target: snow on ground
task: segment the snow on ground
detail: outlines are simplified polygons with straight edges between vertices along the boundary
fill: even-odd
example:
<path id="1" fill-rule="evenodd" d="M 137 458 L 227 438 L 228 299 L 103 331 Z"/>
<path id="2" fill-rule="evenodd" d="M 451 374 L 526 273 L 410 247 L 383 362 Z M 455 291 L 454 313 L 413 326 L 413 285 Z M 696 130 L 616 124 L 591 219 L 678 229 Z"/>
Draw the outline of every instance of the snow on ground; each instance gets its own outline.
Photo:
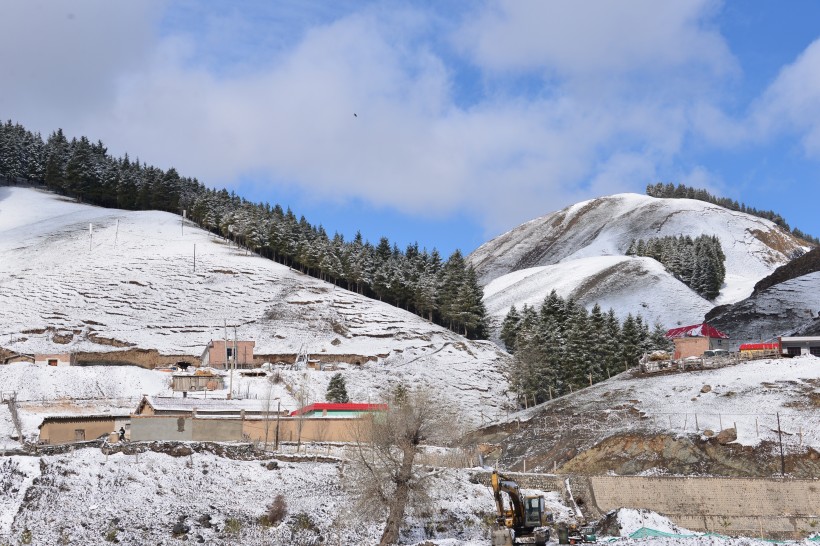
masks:
<path id="1" fill-rule="evenodd" d="M 754 446 L 764 441 L 778 442 L 778 413 L 785 448 L 803 451 L 807 446 L 820 450 L 820 415 L 815 401 L 820 391 L 820 358 L 806 355 L 789 359 L 756 360 L 719 368 L 643 376 L 625 373 L 575 392 L 570 399 L 560 398 L 551 403 L 561 403 L 568 399 L 579 419 L 585 415 L 585 426 L 600 427 L 599 440 L 616 434 L 638 432 L 690 434 L 710 429 L 716 433 L 723 429 L 737 427 L 737 444 Z M 510 415 L 505 421 L 527 420 L 548 412 L 551 401 Z M 636 420 L 632 414 L 633 408 L 646 418 Z"/>
<path id="2" fill-rule="evenodd" d="M 120 544 L 177 543 L 172 538 L 173 527 L 180 522 L 187 526 L 188 542 L 215 544 L 270 545 L 317 544 L 320 536 L 329 544 L 377 544 L 384 522 L 360 523 L 349 513 L 353 503 L 343 487 L 342 468 L 336 463 L 305 463 L 279 462 L 278 468 L 268 469 L 264 460 L 228 460 L 205 452 L 179 458 L 148 451 L 137 456 L 118 453 L 107 456 L 99 449 L 88 448 L 40 459 L 16 456 L 7 458 L 0 468 L 0 480 L 14 485 L 16 493 L 0 493 L 3 515 L 0 540 L 20 539 L 28 528 L 32 545 L 73 544 L 103 544 L 116 538 Z M 410 519 L 401 541 L 408 544 L 436 538 L 440 544 L 485 544 L 489 539 L 487 523 L 495 509 L 489 488 L 471 483 L 467 470 L 438 470 L 430 483 L 435 507 L 428 516 Z M 258 522 L 268 506 L 280 492 L 285 497 L 289 518 L 285 524 L 267 528 Z"/>
<path id="3" fill-rule="evenodd" d="M 638 510 L 634 509 L 622 508 L 617 512 L 617 521 L 619 528 L 621 537 L 627 537 L 642 528 L 650 529 L 664 533 L 694 535 L 695 533 L 686 529 L 679 527 L 666 517 L 651 511 L 643 509 Z"/>
<path id="4" fill-rule="evenodd" d="M 606 313 L 611 307 L 622 320 L 627 314 L 640 315 L 651 325 L 657 322 L 668 325 L 697 323 L 713 307 L 712 303 L 702 298 L 671 275 L 659 263 L 652 259 L 621 256 L 598 256 L 567 261 L 552 265 L 537 267 L 516 271 L 492 280 L 485 288 L 484 302 L 488 312 L 500 324 L 512 305 L 516 305 L 519 311 L 524 304 L 538 309 L 553 288 L 564 300 L 571 297 L 589 309 L 597 302 Z"/>
<path id="5" fill-rule="evenodd" d="M 189 543 L 259 545 L 319 544 L 320 535 L 327 544 L 377 544 L 384 520 L 362 521 L 353 513 L 353 501 L 344 484 L 345 466 L 337 462 L 279 462 L 276 468 L 268 467 L 269 460 L 242 460 L 222 458 L 206 451 L 177 457 L 150 451 L 128 455 L 121 453 L 107 455 L 99 448 L 82 448 L 62 454 L 37 457 L 12 456 L 2 459 L 0 470 L 0 542 L 22 542 L 28 536 L 32 545 L 71 544 L 104 544 L 114 540 L 124 545 L 174 543 L 183 537 L 171 538 L 175 526 L 180 523 Z M 488 545 L 496 510 L 490 488 L 469 481 L 473 469 L 436 469 L 429 476 L 432 509 L 408 516 L 400 539 L 403 544 Z M 648 511 L 620 509 L 618 521 L 622 538 L 642 527 L 668 533 L 689 534 L 662 516 Z M 712 537 L 694 539 L 652 538 L 651 544 L 671 545 L 708 543 L 716 546 L 763 545 L 766 541 Z M 287 504 L 288 516 L 283 524 L 267 528 L 259 519 L 276 496 L 282 494 Z M 547 509 L 553 512 L 556 522 L 572 522 L 573 511 L 563 504 L 557 492 L 522 490 L 524 494 L 545 494 Z M 647 540 L 601 538 L 619 544 L 648 544 Z"/>
<path id="6" fill-rule="evenodd" d="M 501 369 L 509 356 L 490 343 L 470 342 L 415 315 L 329 284 L 237 248 L 189 224 L 182 225 L 180 217 L 157 211 L 132 212 L 81 205 L 31 188 L 0 188 L 0 311 L 0 340 L 5 348 L 23 353 L 82 351 L 100 352 L 118 350 L 97 338 L 110 339 L 162 353 L 199 357 L 208 341 L 225 337 L 224 323 L 235 324 L 238 338 L 256 341 L 255 354 L 320 354 L 365 362 L 367 374 L 351 375 L 358 402 L 379 397 L 386 386 L 402 381 L 431 388 L 463 409 L 481 408 L 480 412 L 465 412 L 477 425 L 483 415 L 500 416 L 510 402 Z M 317 402 L 324 394 L 321 381 L 314 388 Z M 30 216 L 19 211 L 48 211 Z M 4 216 L 6 209 L 18 212 Z"/>

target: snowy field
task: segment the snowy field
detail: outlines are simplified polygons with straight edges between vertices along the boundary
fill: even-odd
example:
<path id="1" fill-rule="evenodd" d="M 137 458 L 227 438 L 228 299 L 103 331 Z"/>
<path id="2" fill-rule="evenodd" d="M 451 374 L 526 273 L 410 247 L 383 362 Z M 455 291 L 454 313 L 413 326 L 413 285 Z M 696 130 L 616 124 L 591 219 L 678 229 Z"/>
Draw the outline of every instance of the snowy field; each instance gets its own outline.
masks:
<path id="1" fill-rule="evenodd" d="M 353 502 L 346 490 L 344 467 L 338 463 L 278 462 L 277 468 L 269 468 L 267 460 L 230 460 L 205 452 L 176 457 L 149 451 L 137 455 L 113 454 L 106 456 L 101 450 L 88 448 L 58 455 L 36 458 L 15 456 L 0 460 L 0 480 L 5 486 L 0 493 L 0 540 L 34 545 L 119 543 L 124 545 L 189 543 L 261 545 L 372 545 L 378 542 L 383 522 L 361 520 L 353 511 Z M 402 544 L 488 545 L 495 509 L 490 489 L 470 482 L 470 470 L 437 469 L 429 477 L 434 509 L 410 516 L 402 533 Z M 682 535 L 696 535 L 653 512 L 623 509 L 616 514 L 620 537 L 600 537 L 600 541 L 613 544 L 690 545 L 709 544 L 717 546 L 772 544 L 763 540 L 713 537 L 631 539 L 626 537 L 642 528 Z M 268 527 L 259 520 L 278 493 L 285 497 L 288 517 L 280 524 Z M 572 521 L 572 511 L 562 504 L 556 493 L 525 490 L 525 494 L 544 494 L 557 522 Z"/>

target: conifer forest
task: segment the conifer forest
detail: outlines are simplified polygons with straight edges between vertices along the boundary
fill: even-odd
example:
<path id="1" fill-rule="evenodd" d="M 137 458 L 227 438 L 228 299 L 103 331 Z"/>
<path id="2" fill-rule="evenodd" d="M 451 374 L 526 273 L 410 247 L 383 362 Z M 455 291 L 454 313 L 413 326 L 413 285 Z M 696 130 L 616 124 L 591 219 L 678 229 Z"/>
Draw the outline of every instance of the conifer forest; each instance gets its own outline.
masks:
<path id="1" fill-rule="evenodd" d="M 127 155 L 114 159 L 101 141 L 93 142 L 86 137 L 68 139 L 60 128 L 46 138 L 9 121 L 0 125 L 0 176 L 8 183 L 24 182 L 41 184 L 53 191 L 99 206 L 129 210 L 159 210 L 181 215 L 185 210 L 189 219 L 210 232 L 218 234 L 255 253 L 331 283 L 410 311 L 472 339 L 486 339 L 489 333 L 482 289 L 473 270 L 458 249 L 445 261 L 437 252 L 411 244 L 404 251 L 384 237 L 374 246 L 358 234 L 349 242 L 338 232 L 331 237 L 321 225 L 317 226 L 277 204 L 253 203 L 225 190 L 209 189 L 195 178 L 181 176 L 173 167 L 165 170 L 145 164 Z"/>

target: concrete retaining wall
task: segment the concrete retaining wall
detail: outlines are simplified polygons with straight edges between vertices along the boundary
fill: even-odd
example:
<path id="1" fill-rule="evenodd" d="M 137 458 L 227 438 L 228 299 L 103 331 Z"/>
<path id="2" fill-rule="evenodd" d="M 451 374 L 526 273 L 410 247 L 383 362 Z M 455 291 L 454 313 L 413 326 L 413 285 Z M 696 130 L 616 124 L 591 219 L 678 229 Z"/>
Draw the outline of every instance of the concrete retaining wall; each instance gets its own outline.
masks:
<path id="1" fill-rule="evenodd" d="M 560 476 L 543 474 L 503 473 L 524 488 L 560 492 L 565 501 L 569 503 L 568 482 L 574 499 L 587 518 L 596 519 L 608 512 L 620 508 L 645 508 L 664 515 L 680 526 L 695 531 L 775 538 L 803 538 L 820 529 L 820 480 L 686 477 L 586 476 Z M 480 473 L 475 476 L 479 482 L 489 484 L 489 473 Z"/>

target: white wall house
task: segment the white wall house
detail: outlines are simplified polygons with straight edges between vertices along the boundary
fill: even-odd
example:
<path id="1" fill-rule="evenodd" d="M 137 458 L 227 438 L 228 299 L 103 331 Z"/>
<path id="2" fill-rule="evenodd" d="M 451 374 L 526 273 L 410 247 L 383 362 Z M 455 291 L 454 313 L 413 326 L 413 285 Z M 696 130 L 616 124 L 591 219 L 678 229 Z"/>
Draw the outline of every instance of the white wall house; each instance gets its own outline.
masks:
<path id="1" fill-rule="evenodd" d="M 820 336 L 802 336 L 798 337 L 780 337 L 781 354 L 784 356 L 789 356 L 812 355 L 820 357 Z"/>

